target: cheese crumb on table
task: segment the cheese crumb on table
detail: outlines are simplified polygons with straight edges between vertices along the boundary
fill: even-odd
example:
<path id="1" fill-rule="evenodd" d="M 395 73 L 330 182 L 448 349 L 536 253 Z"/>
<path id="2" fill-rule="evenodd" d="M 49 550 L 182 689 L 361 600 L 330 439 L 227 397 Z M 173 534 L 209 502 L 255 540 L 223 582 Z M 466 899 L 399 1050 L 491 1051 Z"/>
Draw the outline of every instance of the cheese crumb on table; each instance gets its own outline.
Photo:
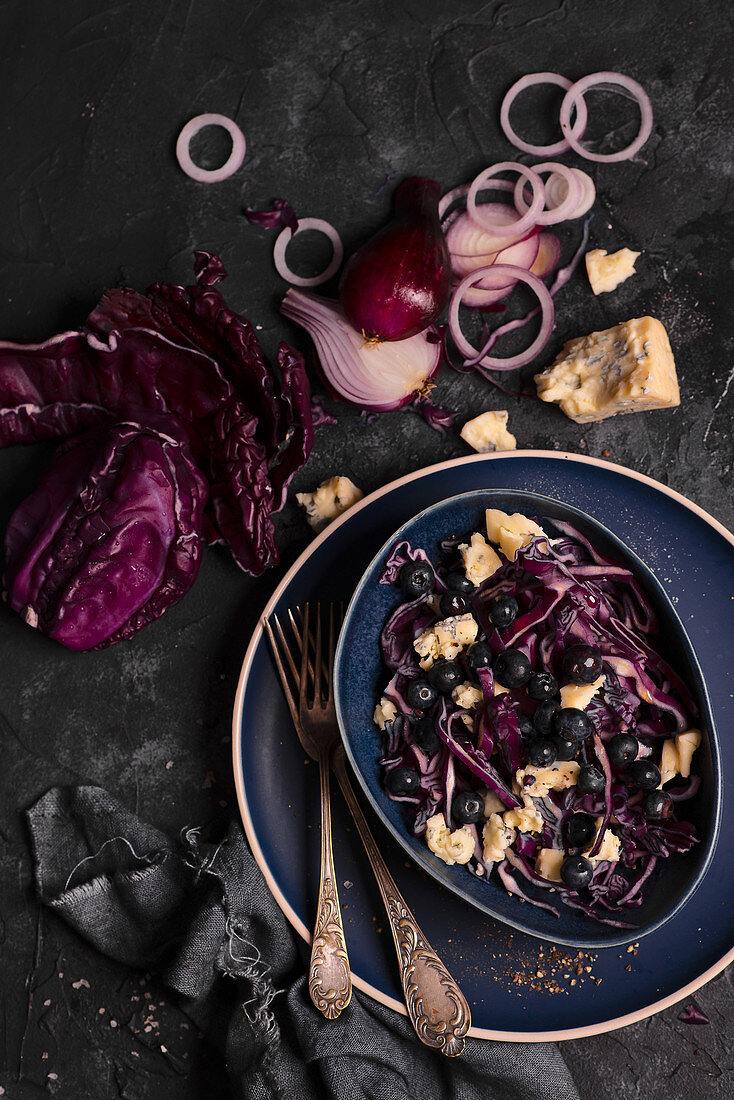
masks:
<path id="1" fill-rule="evenodd" d="M 660 321 L 648 316 L 629 321 L 567 342 L 551 367 L 535 376 L 538 394 L 543 401 L 558 404 L 564 413 L 577 423 L 596 422 L 616 414 L 675 407 L 681 402 L 675 365 L 666 330 Z"/>
<path id="2" fill-rule="evenodd" d="M 426 839 L 429 849 L 449 866 L 456 863 L 465 864 L 471 859 L 474 853 L 475 843 L 474 837 L 469 827 L 463 826 L 451 833 L 446 825 L 443 813 L 439 813 L 428 819 L 426 827 Z"/>
<path id="3" fill-rule="evenodd" d="M 632 251 L 626 247 L 610 255 L 604 249 L 596 249 L 587 253 L 585 257 L 586 269 L 593 293 L 597 295 L 612 291 L 635 273 L 635 263 L 641 253 Z"/>
<path id="4" fill-rule="evenodd" d="M 316 531 L 325 526 L 344 512 L 363 497 L 363 493 L 349 478 L 342 476 L 335 476 L 322 482 L 313 493 L 297 493 L 296 498 L 299 504 L 305 508 L 307 521 Z"/>
<path id="5" fill-rule="evenodd" d="M 511 451 L 516 449 L 517 445 L 516 437 L 507 429 L 508 417 L 508 412 L 504 410 L 492 410 L 483 413 L 464 424 L 460 434 L 467 444 L 479 453 L 486 453 L 496 451 Z"/>

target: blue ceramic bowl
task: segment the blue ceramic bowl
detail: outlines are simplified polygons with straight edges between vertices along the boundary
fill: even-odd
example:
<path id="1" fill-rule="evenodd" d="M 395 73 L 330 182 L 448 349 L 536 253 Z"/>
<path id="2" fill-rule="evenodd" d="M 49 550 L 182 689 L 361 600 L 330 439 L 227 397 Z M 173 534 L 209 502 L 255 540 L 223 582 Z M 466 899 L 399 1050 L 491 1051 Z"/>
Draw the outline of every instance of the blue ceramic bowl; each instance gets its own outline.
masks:
<path id="1" fill-rule="evenodd" d="M 463 494 L 430 506 L 405 524 L 387 541 L 363 574 L 348 608 L 336 653 L 335 680 L 336 708 L 345 748 L 357 777 L 380 819 L 415 862 L 459 898 L 513 927 L 546 940 L 581 948 L 611 947 L 635 941 L 665 924 L 690 899 L 709 867 L 717 841 L 721 807 L 719 750 L 709 698 L 696 655 L 686 632 L 662 585 L 637 555 L 601 524 L 573 506 L 529 492 L 487 489 Z M 683 816 L 694 824 L 702 841 L 688 853 L 661 861 L 645 888 L 645 903 L 638 909 L 625 910 L 622 918 L 635 927 L 625 930 L 608 927 L 559 904 L 560 918 L 509 896 L 494 874 L 489 881 L 473 878 L 461 865 L 447 866 L 430 852 L 424 841 L 413 836 L 403 807 L 387 797 L 381 785 L 377 760 L 381 752 L 380 733 L 373 721 L 374 708 L 389 677 L 380 657 L 379 635 L 385 620 L 402 598 L 394 586 L 377 583 L 389 550 L 399 538 L 425 549 L 433 561 L 439 560 L 441 540 L 484 528 L 484 511 L 488 506 L 533 517 L 552 535 L 554 519 L 572 523 L 600 552 L 632 570 L 659 616 L 660 630 L 656 646 L 688 684 L 698 704 L 703 740 L 693 762 L 702 782 L 696 797 L 686 802 Z M 538 889 L 538 896 L 548 898 L 547 890 Z"/>

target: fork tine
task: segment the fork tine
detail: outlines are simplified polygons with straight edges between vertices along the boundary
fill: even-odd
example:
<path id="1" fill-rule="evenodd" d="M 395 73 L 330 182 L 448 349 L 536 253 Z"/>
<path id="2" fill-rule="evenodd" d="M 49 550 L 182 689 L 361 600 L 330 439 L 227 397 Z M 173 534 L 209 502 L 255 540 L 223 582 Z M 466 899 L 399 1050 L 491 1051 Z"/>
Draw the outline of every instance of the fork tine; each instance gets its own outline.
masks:
<path id="1" fill-rule="evenodd" d="M 314 666 L 314 705 L 320 707 L 323 705 L 322 683 L 322 641 L 321 604 L 319 601 L 316 605 L 315 643 Z"/>
<path id="2" fill-rule="evenodd" d="M 305 605 L 303 616 L 303 623 L 301 639 L 300 695 L 299 702 L 300 709 L 308 709 L 308 698 L 307 694 L 309 665 L 308 659 L 309 641 L 309 605 L 308 601 Z"/>
<path id="3" fill-rule="evenodd" d="M 298 710 L 288 679 L 279 649 L 269 619 L 264 619 L 264 626 L 269 639 L 278 673 L 293 721 L 297 726 L 298 720 Z M 276 615 L 273 615 L 274 620 L 290 662 L 293 668 L 292 657 L 283 637 L 283 633 Z"/>
<path id="4" fill-rule="evenodd" d="M 336 638 L 335 635 L 335 626 L 334 603 L 329 603 L 329 641 L 328 664 L 327 687 L 326 701 L 330 700 L 332 696 L 332 685 L 335 655 Z"/>
<path id="5" fill-rule="evenodd" d="M 285 654 L 296 688 L 300 686 L 300 680 L 299 669 L 294 658 L 291 648 L 285 636 L 285 634 L 277 616 L 273 615 L 272 617 L 277 629 L 282 649 Z M 300 645 L 299 647 L 299 655 L 300 653 Z"/>

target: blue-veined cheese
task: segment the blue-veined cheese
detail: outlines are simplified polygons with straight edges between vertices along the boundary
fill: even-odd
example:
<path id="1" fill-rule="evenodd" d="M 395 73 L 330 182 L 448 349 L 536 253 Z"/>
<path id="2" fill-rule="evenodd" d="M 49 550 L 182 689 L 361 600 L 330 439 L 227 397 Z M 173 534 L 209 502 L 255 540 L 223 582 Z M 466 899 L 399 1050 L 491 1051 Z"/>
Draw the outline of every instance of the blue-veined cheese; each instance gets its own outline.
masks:
<path id="1" fill-rule="evenodd" d="M 563 851 L 558 849 L 553 849 L 541 848 L 536 855 L 535 866 L 537 873 L 549 881 L 558 882 L 562 882 L 560 869 L 565 857 Z"/>
<path id="2" fill-rule="evenodd" d="M 393 701 L 384 696 L 377 705 L 374 712 L 373 719 L 380 729 L 384 730 L 387 722 L 392 721 L 395 717 L 397 713 L 397 707 Z"/>
<path id="3" fill-rule="evenodd" d="M 479 706 L 483 700 L 483 694 L 482 690 L 466 680 L 452 690 L 452 698 L 456 705 L 465 709 L 469 710 Z"/>
<path id="4" fill-rule="evenodd" d="M 495 551 L 486 541 L 480 532 L 474 532 L 471 537 L 470 544 L 460 544 L 459 549 L 467 578 L 475 587 L 479 586 L 500 568 L 502 563 Z"/>
<path id="5" fill-rule="evenodd" d="M 456 616 L 451 616 L 438 622 L 425 630 L 414 639 L 413 646 L 420 659 L 419 663 L 424 670 L 430 668 L 436 659 L 440 657 L 451 661 L 461 652 L 464 647 L 470 645 L 477 639 L 478 625 L 470 612 Z"/>
<path id="6" fill-rule="evenodd" d="M 635 273 L 635 263 L 641 253 L 632 251 L 626 247 L 614 253 L 610 254 L 602 249 L 592 250 L 586 254 L 585 260 L 588 277 L 592 290 L 595 295 L 612 291 L 623 282 Z"/>
<path id="7" fill-rule="evenodd" d="M 542 401 L 558 404 L 564 413 L 578 423 L 598 421 L 616 414 L 673 407 L 681 403 L 674 360 L 665 328 L 658 320 L 648 316 L 626 322 L 609 329 L 567 342 L 552 366 L 534 378 Z"/>
<path id="8" fill-rule="evenodd" d="M 576 761 L 558 761 L 551 765 L 544 767 L 529 765 L 515 773 L 515 788 L 517 792 L 529 793 L 534 797 L 542 797 L 552 790 L 560 791 L 576 785 L 580 764 Z M 525 785 L 523 780 L 527 777 L 532 777 L 534 781 L 531 785 Z"/>
<path id="9" fill-rule="evenodd" d="M 664 743 L 662 748 L 660 769 L 661 773 L 661 787 L 679 774 L 686 779 L 690 776 L 692 757 L 701 742 L 701 732 L 696 729 L 692 729 L 676 735 L 675 739 L 667 739 Z"/>
<path id="10" fill-rule="evenodd" d="M 597 680 L 590 684 L 572 684 L 566 685 L 560 689 L 561 708 L 572 708 L 583 710 L 588 706 L 599 689 L 603 685 L 605 678 L 603 673 Z"/>
<path id="11" fill-rule="evenodd" d="M 513 434 L 507 429 L 508 419 L 508 412 L 504 410 L 491 410 L 483 413 L 464 424 L 460 434 L 467 444 L 480 453 L 486 453 L 496 451 L 511 451 L 516 449 L 517 441 Z"/>
<path id="12" fill-rule="evenodd" d="M 469 827 L 465 826 L 451 832 L 446 825 L 443 813 L 439 813 L 428 819 L 426 827 L 426 839 L 429 849 L 448 865 L 467 863 L 473 857 L 475 845 L 475 839 Z"/>
<path id="13" fill-rule="evenodd" d="M 308 522 L 314 529 L 318 530 L 340 515 L 363 497 L 363 493 L 349 478 L 342 476 L 335 476 L 321 483 L 313 493 L 297 493 L 296 498 L 299 504 L 306 509 L 306 517 Z"/>
<path id="14" fill-rule="evenodd" d="M 503 820 L 506 826 L 517 828 L 520 832 L 533 833 L 538 833 L 542 831 L 544 822 L 532 797 L 528 794 L 523 794 L 523 807 L 506 811 L 503 816 Z"/>
<path id="15" fill-rule="evenodd" d="M 515 829 L 510 826 L 506 825 L 499 813 L 492 813 L 483 828 L 483 858 L 485 862 L 497 862 L 504 859 L 506 849 L 511 845 L 515 838 Z"/>
<path id="16" fill-rule="evenodd" d="M 523 548 L 535 537 L 539 535 L 545 536 L 544 530 L 534 521 L 520 513 L 508 514 L 498 509 L 489 509 L 485 513 L 488 538 L 494 543 L 498 543 L 503 553 L 509 560 L 514 561 L 518 549 Z"/>

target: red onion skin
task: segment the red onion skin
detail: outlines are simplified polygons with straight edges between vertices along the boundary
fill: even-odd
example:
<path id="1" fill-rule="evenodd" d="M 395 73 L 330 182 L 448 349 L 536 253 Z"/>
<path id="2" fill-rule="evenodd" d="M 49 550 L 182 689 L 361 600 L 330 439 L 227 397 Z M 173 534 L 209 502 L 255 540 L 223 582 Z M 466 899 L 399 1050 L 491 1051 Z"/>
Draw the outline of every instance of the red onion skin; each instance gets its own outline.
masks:
<path id="1" fill-rule="evenodd" d="M 450 257 L 438 216 L 439 186 L 434 180 L 411 178 L 400 184 L 395 197 L 395 213 L 392 221 L 357 251 L 345 266 L 340 283 L 339 297 L 347 318 L 354 328 L 368 338 L 382 341 L 401 340 L 417 334 L 436 321 L 448 303 L 451 284 Z"/>

